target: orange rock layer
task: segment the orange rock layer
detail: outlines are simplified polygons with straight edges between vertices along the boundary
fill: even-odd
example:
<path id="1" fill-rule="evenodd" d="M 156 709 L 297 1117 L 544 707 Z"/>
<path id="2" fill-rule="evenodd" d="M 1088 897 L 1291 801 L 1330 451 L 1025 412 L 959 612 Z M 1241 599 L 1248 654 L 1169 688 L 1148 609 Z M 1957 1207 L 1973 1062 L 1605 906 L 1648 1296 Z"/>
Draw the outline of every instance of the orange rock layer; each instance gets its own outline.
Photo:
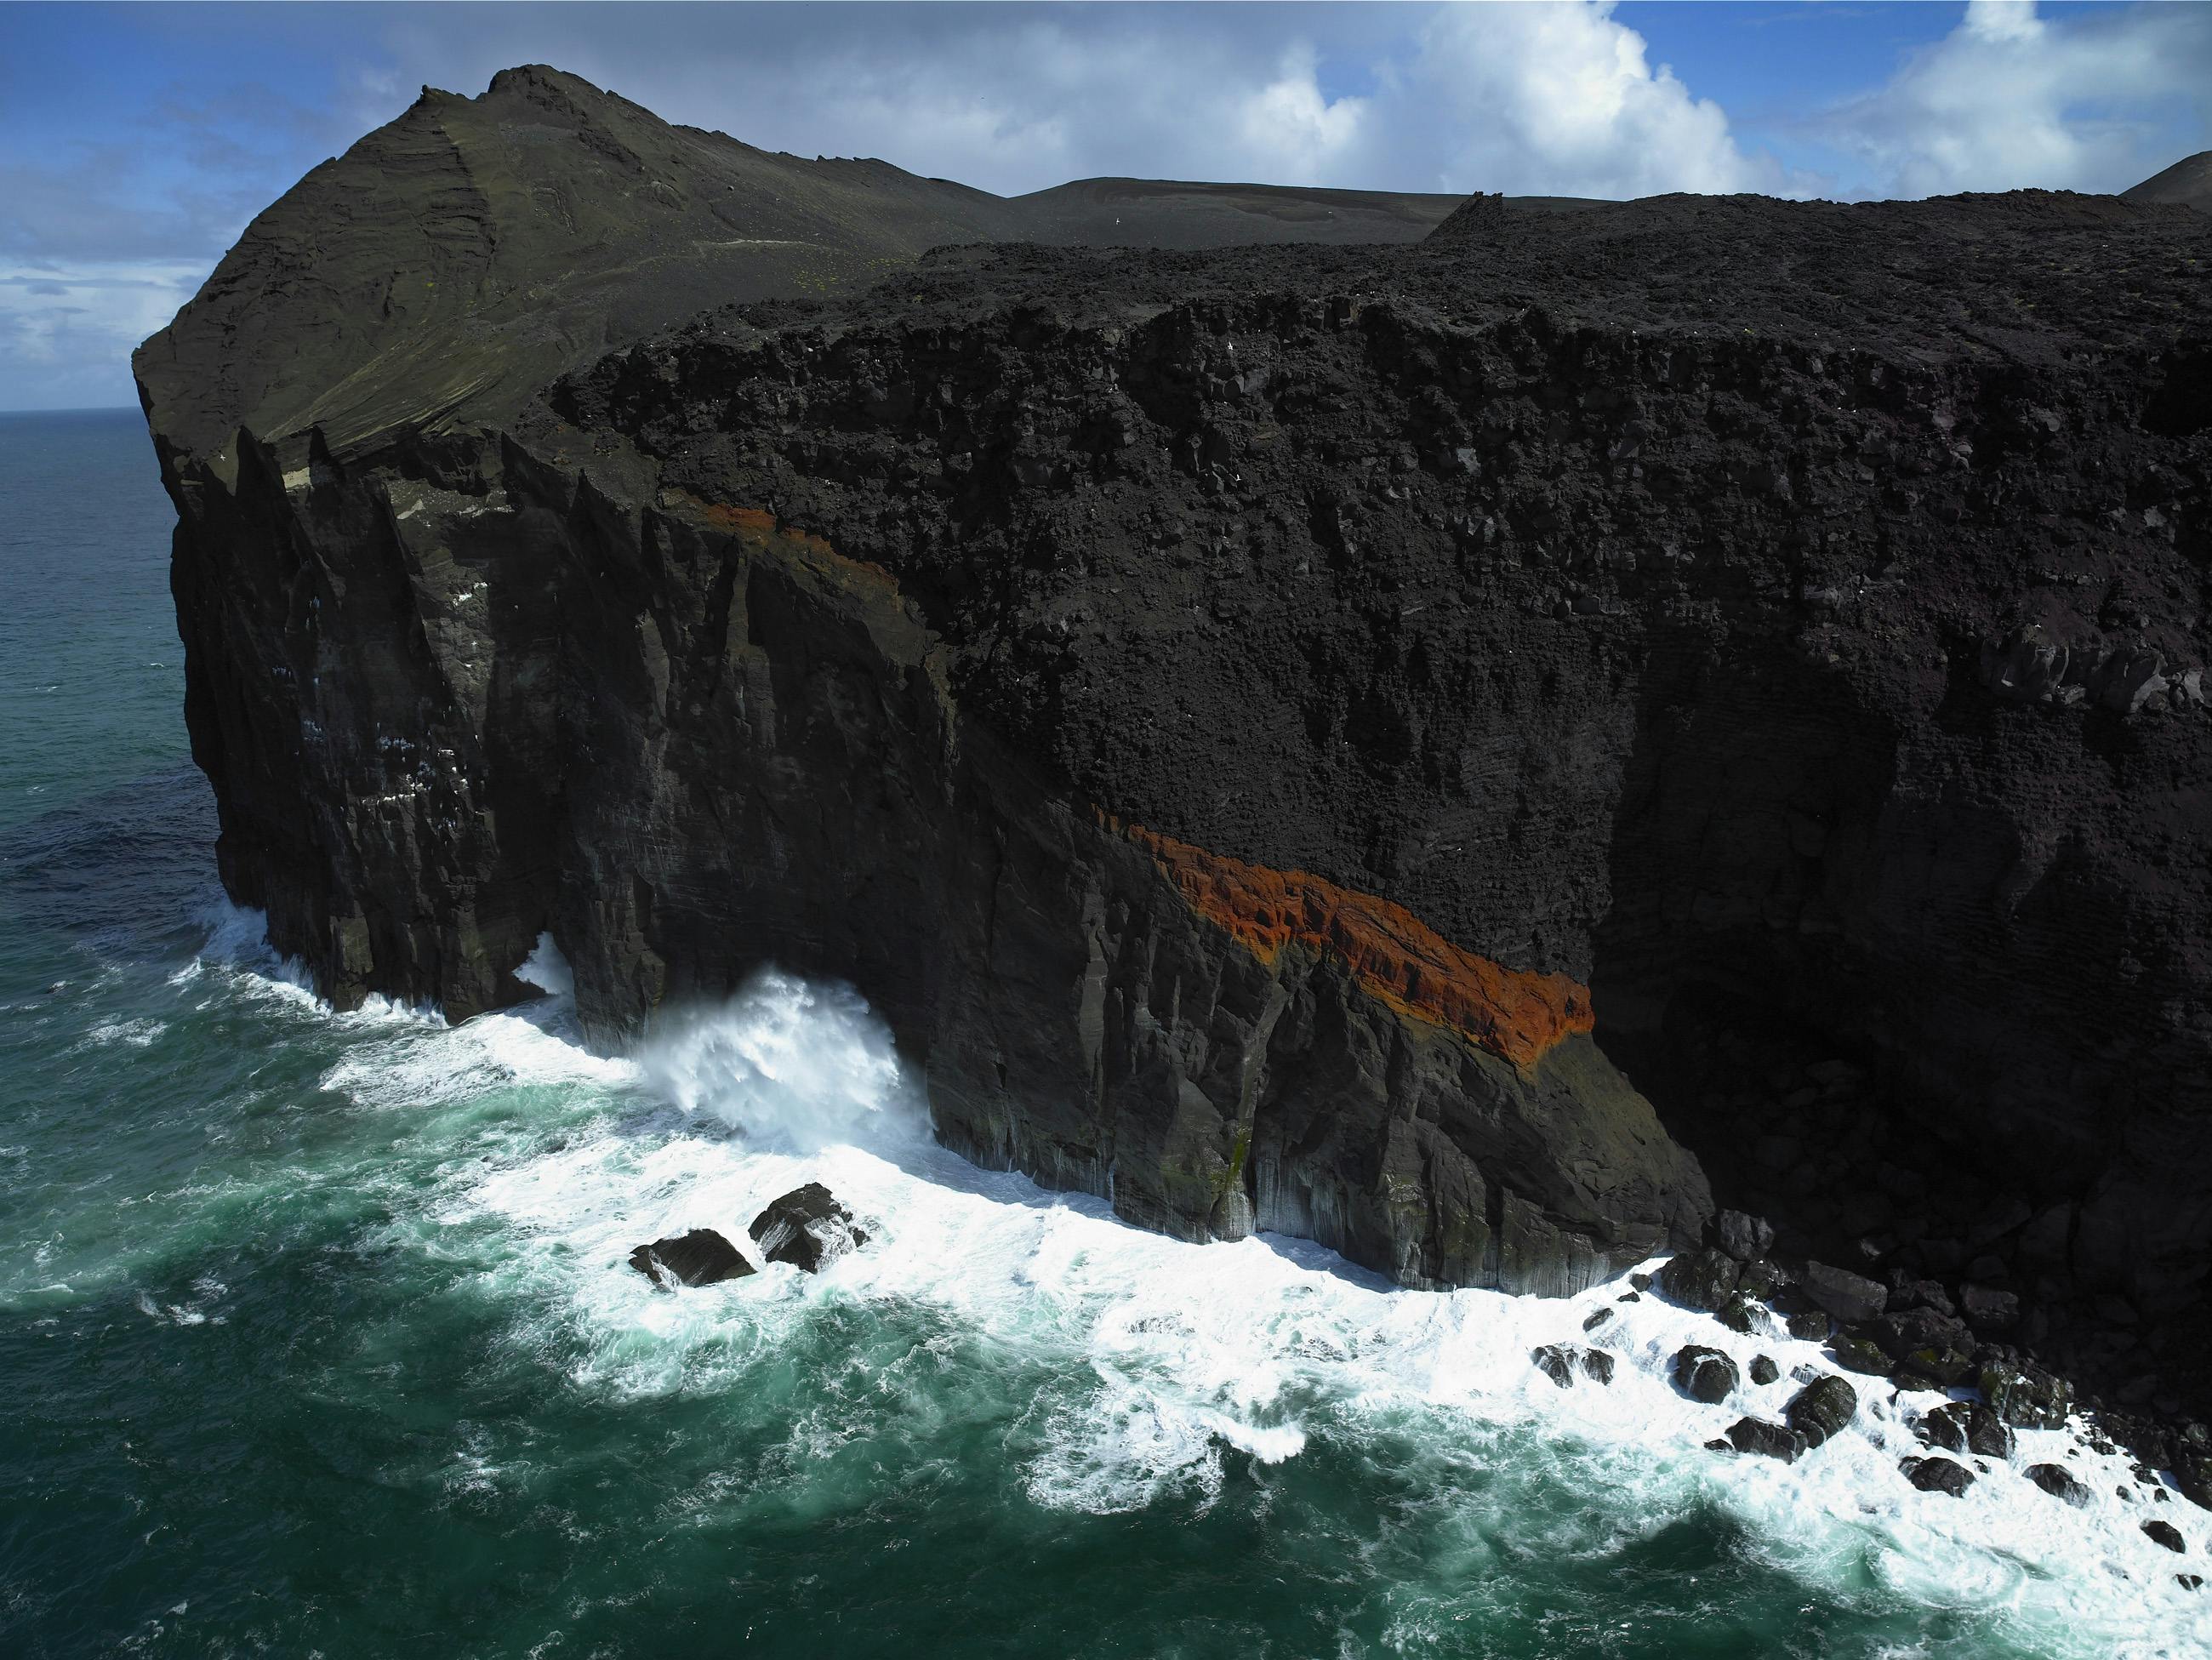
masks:
<path id="1" fill-rule="evenodd" d="M 708 502 L 681 489 L 669 489 L 665 496 L 691 507 L 709 526 L 757 544 L 776 538 L 836 561 L 839 564 L 896 587 L 896 580 L 890 571 L 874 562 L 854 558 L 839 553 L 828 540 L 816 534 L 780 524 L 775 514 L 763 509 Z"/>
<path id="2" fill-rule="evenodd" d="M 1594 1016 L 1589 988 L 1564 975 L 1513 970 L 1451 944 L 1399 904 L 1339 886 L 1305 872 L 1274 870 L 1213 854 L 1134 825 L 1121 826 L 1129 839 L 1151 853 L 1193 909 L 1224 929 L 1270 966 L 1291 946 L 1329 955 L 1346 964 L 1364 989 L 1400 1013 L 1453 1031 L 1519 1066 L 1530 1065 L 1567 1036 L 1592 1029 Z"/>

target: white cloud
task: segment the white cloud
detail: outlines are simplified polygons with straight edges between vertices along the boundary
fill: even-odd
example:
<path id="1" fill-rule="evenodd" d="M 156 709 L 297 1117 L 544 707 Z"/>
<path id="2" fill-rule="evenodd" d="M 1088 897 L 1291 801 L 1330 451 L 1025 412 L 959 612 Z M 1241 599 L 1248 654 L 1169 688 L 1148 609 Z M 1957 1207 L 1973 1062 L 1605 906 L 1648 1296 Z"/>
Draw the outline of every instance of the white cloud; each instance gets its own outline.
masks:
<path id="1" fill-rule="evenodd" d="M 2039 15 L 2033 0 L 1972 0 L 1958 26 L 1944 39 L 1911 55 L 1885 86 L 1841 105 L 1812 125 L 1814 134 L 1872 168 L 1880 193 L 1911 196 L 2035 186 L 2106 192 L 2122 190 L 2171 161 L 2201 138 L 2212 115 L 2212 7 L 2145 4 L 2051 20 Z"/>
<path id="2" fill-rule="evenodd" d="M 1696 98 L 1667 65 L 1650 66 L 1644 37 L 1613 16 L 1610 0 L 1602 3 L 1457 7 L 1439 11 L 1428 23 L 1402 99 L 1393 102 L 1394 158 L 1419 174 L 1401 179 L 1400 187 L 1624 198 L 1674 191 L 1711 192 L 1785 189 L 1788 182 L 1770 158 L 1747 156 L 1730 133 L 1729 118 L 1716 102 Z"/>

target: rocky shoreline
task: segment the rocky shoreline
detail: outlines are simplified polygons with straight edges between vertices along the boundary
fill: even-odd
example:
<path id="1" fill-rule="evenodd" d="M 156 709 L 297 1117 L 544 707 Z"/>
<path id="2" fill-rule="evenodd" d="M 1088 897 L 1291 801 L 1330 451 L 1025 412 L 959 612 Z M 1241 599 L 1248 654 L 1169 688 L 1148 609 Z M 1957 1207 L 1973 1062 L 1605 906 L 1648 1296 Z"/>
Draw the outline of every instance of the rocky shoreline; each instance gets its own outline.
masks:
<path id="1" fill-rule="evenodd" d="M 1237 246 L 1218 215 L 1150 250 L 969 241 L 1020 233 L 988 199 L 879 167 L 814 170 L 661 123 L 567 76 L 525 70 L 473 101 L 434 94 L 266 212 L 137 368 L 179 526 L 173 570 L 195 755 L 216 789 L 223 881 L 341 1006 L 380 993 L 468 1015 L 532 994 L 514 971 L 550 933 L 594 1041 L 617 1046 L 772 964 L 858 986 L 923 1078 L 941 1141 L 1180 1237 L 1308 1237 L 1406 1286 L 1577 1293 L 1668 1250 L 1679 1295 L 1725 1319 L 1813 1323 L 1858 1373 L 1981 1390 L 1991 1414 L 2063 1413 L 2062 1372 L 2155 1468 L 2197 1468 L 2212 1244 L 2212 719 L 2205 706 L 2212 418 L 2203 392 L 2208 222 L 2188 209 L 2040 194 L 1857 206 L 1683 198 L 1541 212 L 1483 198 L 1428 229 L 1398 198 L 1317 225 L 1395 224 L 1400 246 Z M 726 251 L 811 192 L 832 214 L 763 266 Z M 1711 1229 L 1717 1201 L 1781 1224 L 1753 1249 Z M 490 183 L 556 178 L 568 219 Z M 1788 1452 L 1806 1427 L 1756 1421 L 1742 1443 Z"/>

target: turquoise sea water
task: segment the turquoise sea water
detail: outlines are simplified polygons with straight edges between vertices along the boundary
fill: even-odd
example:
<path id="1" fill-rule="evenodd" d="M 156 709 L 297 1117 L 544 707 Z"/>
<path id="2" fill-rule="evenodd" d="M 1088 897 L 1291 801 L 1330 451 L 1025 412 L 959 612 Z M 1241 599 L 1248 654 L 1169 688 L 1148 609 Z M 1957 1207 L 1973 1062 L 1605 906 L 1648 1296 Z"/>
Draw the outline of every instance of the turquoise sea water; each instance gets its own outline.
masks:
<path id="1" fill-rule="evenodd" d="M 2190 1562 L 2145 1541 L 2117 1465 L 2038 1436 L 1960 1500 L 1913 1492 L 1895 1471 L 1911 1402 L 1869 1394 L 1859 1429 L 1791 1469 L 1702 1451 L 1741 1410 L 1776 1411 L 1809 1346 L 1741 1338 L 1613 1286 L 1565 1304 L 1400 1292 L 1291 1241 L 1181 1246 L 936 1151 L 888 1040 L 851 994 L 770 977 L 726 1007 L 694 1011 L 631 1056 L 593 1057 L 574 1043 L 561 999 L 451 1029 L 426 1012 L 323 1010 L 215 885 L 210 794 L 189 762 L 166 573 L 170 514 L 136 413 L 0 419 L 0 1654 L 44 1656 L 2102 1656 L 2212 1653 L 2212 1611 L 2173 1572 L 2206 1566 L 2203 1518 L 2177 1503 Z M 720 1288 L 657 1294 L 623 1259 L 635 1243 L 698 1225 L 738 1237 L 762 1203 L 815 1177 L 854 1204 L 876 1238 L 817 1280 L 781 1268 Z M 1778 1358 L 1785 1379 L 1724 1408 L 1690 1404 L 1666 1383 L 1666 1357 L 1690 1338 Z M 1616 1383 L 1559 1391 L 1528 1364 L 1534 1342 L 1602 1341 L 1622 1359 Z M 2034 1491 L 2016 1467 L 2058 1455 L 2101 1493 L 2082 1513 Z"/>

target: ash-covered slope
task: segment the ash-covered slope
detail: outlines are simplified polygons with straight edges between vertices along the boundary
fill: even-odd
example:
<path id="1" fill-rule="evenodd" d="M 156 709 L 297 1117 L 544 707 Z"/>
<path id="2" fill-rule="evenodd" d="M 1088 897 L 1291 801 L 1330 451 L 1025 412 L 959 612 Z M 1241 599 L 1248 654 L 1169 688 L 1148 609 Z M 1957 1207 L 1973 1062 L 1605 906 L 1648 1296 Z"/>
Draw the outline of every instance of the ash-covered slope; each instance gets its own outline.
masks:
<path id="1" fill-rule="evenodd" d="M 342 1002 L 379 990 L 469 1012 L 524 994 L 509 973 L 549 926 L 574 965 L 586 1017 L 611 1037 L 773 961 L 856 981 L 927 1073 L 940 1134 L 978 1158 L 1110 1195 L 1124 1216 L 1194 1236 L 1275 1227 L 1321 1238 L 1407 1281 L 1565 1289 L 1696 1229 L 1711 1201 L 1684 1136 L 1811 1244 L 1869 1252 L 1896 1271 L 2008 1281 L 2062 1334 L 2199 1305 L 2208 1255 L 2208 886 L 2206 225 L 2193 213 L 2100 198 L 2029 196 L 1850 207 L 1679 198 L 1545 214 L 1474 201 L 1425 245 L 1138 252 L 980 246 L 931 255 L 870 292 L 736 307 L 621 348 L 555 386 L 391 420 L 374 443 L 326 443 L 258 358 L 198 408 L 243 418 L 234 447 L 180 419 L 167 365 L 222 360 L 252 308 L 235 271 L 148 349 L 149 404 L 183 515 L 176 570 L 196 749 L 218 789 L 225 879 Z M 422 344 L 391 328 L 348 384 L 349 408 L 405 410 Z M 663 301 L 607 273 L 634 319 Z M 438 338 L 506 337 L 472 312 Z"/>
<path id="2" fill-rule="evenodd" d="M 872 283 L 936 245 L 1006 240 L 1201 247 L 1242 240 L 1417 240 L 1456 205 L 1457 198 L 1124 180 L 1089 180 L 1011 200 L 872 161 L 805 160 L 660 120 L 646 110 L 556 69 L 530 65 L 501 72 L 476 100 L 427 88 L 407 113 L 315 169 L 254 222 L 177 321 L 142 347 L 135 368 L 156 435 L 196 455 L 216 455 L 241 425 L 266 442 L 314 428 L 333 453 L 355 451 L 398 430 L 426 431 L 504 422 L 559 370 L 711 306 L 781 295 L 824 295 Z"/>
<path id="3" fill-rule="evenodd" d="M 2212 215 L 2212 151 L 2203 151 L 2186 158 L 2122 192 L 2123 199 L 2138 204 L 2184 205 Z"/>

